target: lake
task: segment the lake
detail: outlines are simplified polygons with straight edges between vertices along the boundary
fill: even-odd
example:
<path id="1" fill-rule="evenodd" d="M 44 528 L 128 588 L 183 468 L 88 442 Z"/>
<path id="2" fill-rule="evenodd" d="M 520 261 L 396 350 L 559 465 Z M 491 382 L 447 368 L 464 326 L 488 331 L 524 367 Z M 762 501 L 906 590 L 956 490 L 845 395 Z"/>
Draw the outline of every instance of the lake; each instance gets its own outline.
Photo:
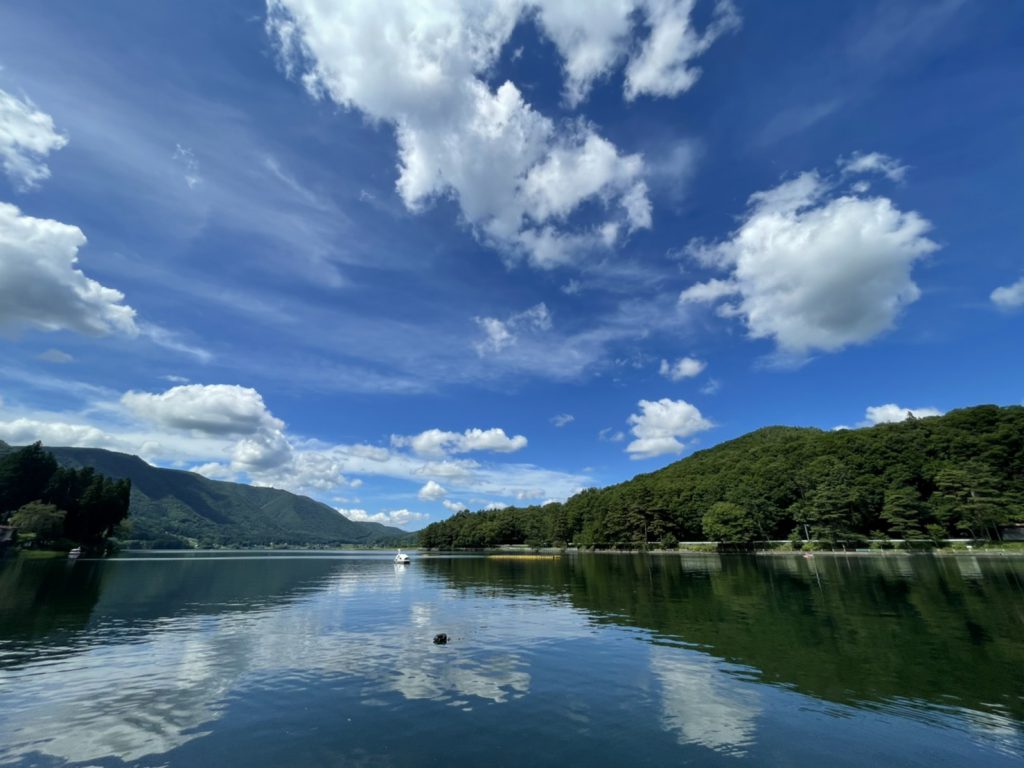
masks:
<path id="1" fill-rule="evenodd" d="M 1021 766 L 1024 759 L 1024 558 L 959 556 L 799 557 L 589 555 L 522 561 L 467 555 L 418 555 L 409 566 L 395 566 L 386 553 L 126 553 L 109 561 L 0 560 L 0 765 L 31 766 L 419 766 L 646 765 L 737 766 Z M 431 642 L 440 631 L 451 637 L 447 646 Z"/>

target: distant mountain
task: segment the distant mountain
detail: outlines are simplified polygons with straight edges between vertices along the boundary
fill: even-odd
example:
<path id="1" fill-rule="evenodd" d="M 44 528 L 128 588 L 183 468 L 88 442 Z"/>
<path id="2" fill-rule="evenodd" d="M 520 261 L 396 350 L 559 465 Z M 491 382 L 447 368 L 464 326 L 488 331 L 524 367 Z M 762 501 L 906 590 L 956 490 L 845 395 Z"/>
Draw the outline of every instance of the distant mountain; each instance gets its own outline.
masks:
<path id="1" fill-rule="evenodd" d="M 388 545 L 408 541 L 412 535 L 400 529 L 379 524 L 351 521 L 326 504 L 282 490 L 213 480 L 192 472 L 153 467 L 137 456 L 99 449 L 58 447 L 46 447 L 62 466 L 77 468 L 89 466 L 102 474 L 115 479 L 128 478 L 132 483 L 130 513 L 131 539 L 149 546 L 160 547 L 244 545 L 249 546 L 277 544 L 298 545 Z M 10 446 L 0 442 L 0 455 L 10 450 Z"/>

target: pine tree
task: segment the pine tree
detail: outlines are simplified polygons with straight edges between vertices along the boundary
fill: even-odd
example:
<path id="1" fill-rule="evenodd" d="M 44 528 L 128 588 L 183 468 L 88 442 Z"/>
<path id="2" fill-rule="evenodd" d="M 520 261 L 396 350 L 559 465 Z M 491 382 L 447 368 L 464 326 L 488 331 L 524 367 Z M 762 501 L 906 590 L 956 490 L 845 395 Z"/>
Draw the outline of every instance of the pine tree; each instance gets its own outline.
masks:
<path id="1" fill-rule="evenodd" d="M 894 538 L 909 539 L 922 535 L 921 527 L 924 510 L 923 504 L 916 490 L 905 486 L 889 488 L 885 493 L 881 517 L 888 523 L 890 533 Z"/>

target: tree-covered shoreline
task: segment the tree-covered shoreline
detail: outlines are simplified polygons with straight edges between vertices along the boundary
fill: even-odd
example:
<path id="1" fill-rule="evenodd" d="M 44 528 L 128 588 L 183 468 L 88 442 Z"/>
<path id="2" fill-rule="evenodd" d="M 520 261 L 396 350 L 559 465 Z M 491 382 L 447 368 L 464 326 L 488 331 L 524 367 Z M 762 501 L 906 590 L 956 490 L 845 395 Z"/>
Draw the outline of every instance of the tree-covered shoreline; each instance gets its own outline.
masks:
<path id="1" fill-rule="evenodd" d="M 98 473 L 89 466 L 79 469 L 60 467 L 53 455 L 37 442 L 0 458 L 0 522 L 15 527 L 22 543 L 45 548 L 65 549 L 78 545 L 94 550 L 103 551 L 109 538 L 128 515 L 131 489 L 130 479 L 115 480 Z"/>
<path id="2" fill-rule="evenodd" d="M 562 503 L 457 514 L 420 531 L 419 545 L 428 548 L 476 548 L 515 544 L 561 546 L 569 544 L 595 549 L 644 549 L 654 543 L 671 549 L 680 541 L 706 541 L 741 547 L 768 540 L 815 540 L 834 548 L 884 538 L 935 541 L 955 537 L 998 541 L 1000 526 L 1024 520 L 1024 407 L 984 405 L 932 417 L 854 430 L 825 431 L 811 428 L 767 427 L 693 455 L 660 470 L 608 488 L 585 490 Z"/>

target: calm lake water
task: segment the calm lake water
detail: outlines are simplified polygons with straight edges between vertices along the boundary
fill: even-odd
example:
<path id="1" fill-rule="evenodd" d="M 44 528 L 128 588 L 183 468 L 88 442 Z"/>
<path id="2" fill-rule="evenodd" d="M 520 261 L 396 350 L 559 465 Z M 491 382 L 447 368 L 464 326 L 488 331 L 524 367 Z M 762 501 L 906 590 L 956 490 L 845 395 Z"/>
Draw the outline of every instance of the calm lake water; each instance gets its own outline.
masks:
<path id="1" fill-rule="evenodd" d="M 107 561 L 0 560 L 0 765 L 167 766 L 675 765 L 878 766 L 1016 766 L 1024 765 L 1024 560 L 1007 558 L 851 557 L 584 556 L 522 562 L 474 556 L 418 556 L 405 568 L 379 553 L 255 554 L 129 554 Z M 430 642 L 439 631 L 452 637 L 445 647 Z"/>

